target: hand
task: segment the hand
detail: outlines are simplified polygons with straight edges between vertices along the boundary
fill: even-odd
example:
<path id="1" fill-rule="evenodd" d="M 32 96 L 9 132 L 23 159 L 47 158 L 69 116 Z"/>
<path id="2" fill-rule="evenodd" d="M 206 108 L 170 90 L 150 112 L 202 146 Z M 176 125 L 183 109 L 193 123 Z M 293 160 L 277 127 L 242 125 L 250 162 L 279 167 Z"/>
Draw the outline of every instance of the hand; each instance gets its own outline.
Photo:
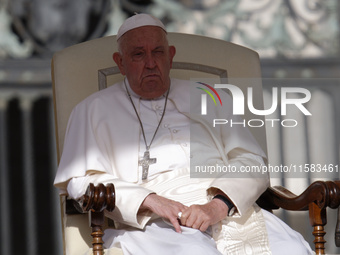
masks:
<path id="1" fill-rule="evenodd" d="M 176 232 L 181 233 L 180 223 L 179 222 L 177 217 L 179 212 L 183 212 L 184 210 L 188 208 L 188 207 L 184 205 L 179 202 L 165 198 L 156 194 L 149 194 L 143 202 L 140 208 L 140 211 L 145 210 L 147 209 L 160 216 L 169 220 L 175 228 Z"/>
<path id="2" fill-rule="evenodd" d="M 206 231 L 209 226 L 214 224 L 225 218 L 228 214 L 228 206 L 222 201 L 218 199 L 214 199 L 207 204 L 201 205 L 191 205 L 190 207 L 183 211 L 180 222 L 183 226 L 192 227 L 190 228 L 198 229 L 203 232 Z"/>

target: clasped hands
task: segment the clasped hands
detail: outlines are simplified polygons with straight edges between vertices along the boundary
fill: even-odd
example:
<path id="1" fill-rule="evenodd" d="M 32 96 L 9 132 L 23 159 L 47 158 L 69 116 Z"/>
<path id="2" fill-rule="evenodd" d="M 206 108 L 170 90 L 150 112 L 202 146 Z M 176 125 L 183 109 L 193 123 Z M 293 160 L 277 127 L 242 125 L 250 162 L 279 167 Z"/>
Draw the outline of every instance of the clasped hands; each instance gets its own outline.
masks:
<path id="1" fill-rule="evenodd" d="M 228 213 L 228 206 L 222 201 L 218 199 L 214 199 L 206 204 L 200 205 L 195 204 L 188 207 L 179 202 L 169 199 L 163 197 L 156 194 L 149 194 L 143 202 L 140 208 L 140 211 L 149 210 L 163 218 L 168 219 L 175 228 L 176 232 L 181 233 L 181 226 L 191 227 L 192 228 L 197 229 L 203 232 L 206 231 L 209 226 L 214 224 L 218 222 L 226 217 Z M 179 212 L 182 212 L 180 219 L 178 217 Z"/>

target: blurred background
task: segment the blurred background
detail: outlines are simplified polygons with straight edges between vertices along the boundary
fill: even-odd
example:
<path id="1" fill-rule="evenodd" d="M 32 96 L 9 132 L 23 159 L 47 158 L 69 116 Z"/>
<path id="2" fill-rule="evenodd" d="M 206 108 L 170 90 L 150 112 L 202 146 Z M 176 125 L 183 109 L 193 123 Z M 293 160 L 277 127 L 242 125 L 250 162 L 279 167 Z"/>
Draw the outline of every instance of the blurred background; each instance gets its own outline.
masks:
<path id="1" fill-rule="evenodd" d="M 340 69 L 339 31 L 340 19 L 340 2 L 336 0 L 147 0 L 0 0 L 0 200 L 0 253 L 5 255 L 62 254 L 62 245 L 59 200 L 53 181 L 57 166 L 54 130 L 53 106 L 50 64 L 53 53 L 74 44 L 100 37 L 115 34 L 123 21 L 135 12 L 153 14 L 166 24 L 168 31 L 199 34 L 233 42 L 256 50 L 260 54 L 263 76 L 265 104 L 269 109 L 272 101 L 272 87 L 289 86 L 308 88 L 313 97 L 306 105 L 313 117 L 304 116 L 298 109 L 290 111 L 289 116 L 274 115 L 267 117 L 277 119 L 292 118 L 298 120 L 299 125 L 294 128 L 283 128 L 279 125 L 267 127 L 267 132 L 269 163 L 273 165 L 301 165 L 306 164 L 339 165 L 339 159 L 339 111 L 340 85 L 338 80 Z M 339 170 L 320 175 L 310 172 L 297 176 L 285 173 L 279 173 L 272 177 L 272 185 L 280 184 L 299 194 L 315 179 L 339 179 Z M 313 239 L 307 213 L 290 213 L 278 211 L 278 215 L 299 232 L 312 244 Z M 328 253 L 340 253 L 334 246 L 334 231 L 337 211 L 328 209 L 327 244 Z"/>

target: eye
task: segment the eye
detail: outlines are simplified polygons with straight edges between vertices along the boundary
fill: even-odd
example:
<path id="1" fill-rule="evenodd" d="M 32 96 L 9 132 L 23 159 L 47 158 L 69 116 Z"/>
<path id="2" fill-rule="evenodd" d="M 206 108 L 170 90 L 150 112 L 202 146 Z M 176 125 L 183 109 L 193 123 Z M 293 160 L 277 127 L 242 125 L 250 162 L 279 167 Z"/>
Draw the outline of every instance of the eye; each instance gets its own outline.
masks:
<path id="1" fill-rule="evenodd" d="M 164 54 L 164 50 L 162 49 L 158 49 L 153 52 L 158 55 Z"/>
<path id="2" fill-rule="evenodd" d="M 143 52 L 136 52 L 132 55 L 135 56 L 142 56 L 143 54 Z"/>
<path id="3" fill-rule="evenodd" d="M 132 53 L 132 57 L 134 60 L 138 60 L 142 58 L 144 56 L 144 52 L 142 51 L 137 51 Z"/>

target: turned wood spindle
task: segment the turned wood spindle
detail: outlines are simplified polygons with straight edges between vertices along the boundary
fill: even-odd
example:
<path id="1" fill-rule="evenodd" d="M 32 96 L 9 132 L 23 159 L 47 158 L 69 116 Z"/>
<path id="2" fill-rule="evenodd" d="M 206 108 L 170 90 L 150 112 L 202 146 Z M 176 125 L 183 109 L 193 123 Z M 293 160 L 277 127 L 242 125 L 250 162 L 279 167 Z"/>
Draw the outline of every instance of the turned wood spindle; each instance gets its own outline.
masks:
<path id="1" fill-rule="evenodd" d="M 96 186 L 92 183 L 90 183 L 85 194 L 81 200 L 82 207 L 84 212 L 89 212 L 92 230 L 91 234 L 92 238 L 93 254 L 96 255 L 103 255 L 104 253 L 103 242 L 102 238 L 104 234 L 103 230 L 104 218 L 104 210 L 113 211 L 115 207 L 115 190 L 113 184 L 108 184 L 105 186 L 101 183 Z"/>

